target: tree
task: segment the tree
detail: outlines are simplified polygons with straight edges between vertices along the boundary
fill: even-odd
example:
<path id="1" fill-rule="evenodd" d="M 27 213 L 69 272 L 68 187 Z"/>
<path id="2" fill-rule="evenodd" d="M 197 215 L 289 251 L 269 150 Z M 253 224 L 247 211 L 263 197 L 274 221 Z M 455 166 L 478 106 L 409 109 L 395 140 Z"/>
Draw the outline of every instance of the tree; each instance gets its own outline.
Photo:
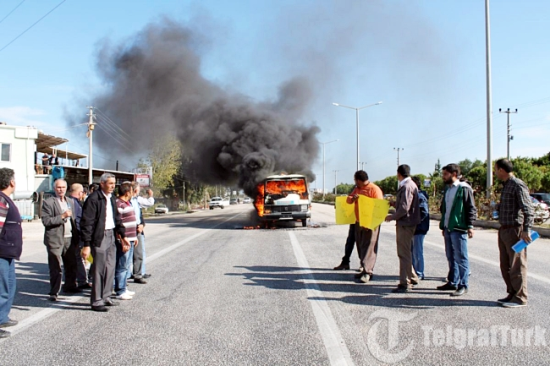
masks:
<path id="1" fill-rule="evenodd" d="M 442 166 L 441 165 L 440 160 L 439 158 L 436 164 L 435 163 L 434 171 L 432 175 L 434 177 L 440 177 L 441 175 L 441 170 Z"/>
<path id="2" fill-rule="evenodd" d="M 380 187 L 384 194 L 391 194 L 395 195 L 396 194 L 398 181 L 396 176 L 390 176 L 383 179 L 384 180 L 373 182 Z"/>
<path id="3" fill-rule="evenodd" d="M 539 190 L 542 186 L 543 172 L 537 167 L 533 165 L 532 159 L 518 157 L 518 158 L 510 160 L 514 166 L 514 172 L 515 176 L 524 181 L 531 191 Z"/>
<path id="4" fill-rule="evenodd" d="M 163 138 L 157 139 L 154 144 L 149 155 L 149 163 L 152 170 L 152 185 L 157 194 L 167 189 L 174 187 L 174 176 L 176 176 L 181 163 L 182 155 L 181 143 L 174 135 L 168 135 Z"/>
<path id="5" fill-rule="evenodd" d="M 550 192 L 550 172 L 546 172 L 543 176 L 541 182 L 541 189 L 545 192 Z"/>
<path id="6" fill-rule="evenodd" d="M 472 169 L 480 166 L 484 166 L 484 164 L 481 160 L 477 159 L 473 162 L 468 159 L 466 159 L 457 163 L 459 166 L 461 170 L 461 174 L 465 177 L 467 177 L 469 173 Z"/>
<path id="7" fill-rule="evenodd" d="M 483 165 L 481 166 L 477 166 L 473 168 L 469 171 L 467 176 L 464 176 L 470 183 L 474 191 L 481 192 L 485 190 L 487 179 L 487 168 Z"/>
<path id="8" fill-rule="evenodd" d="M 355 186 L 354 184 L 350 184 L 340 183 L 341 184 L 337 185 L 337 190 L 338 194 L 348 194 L 352 191 Z"/>

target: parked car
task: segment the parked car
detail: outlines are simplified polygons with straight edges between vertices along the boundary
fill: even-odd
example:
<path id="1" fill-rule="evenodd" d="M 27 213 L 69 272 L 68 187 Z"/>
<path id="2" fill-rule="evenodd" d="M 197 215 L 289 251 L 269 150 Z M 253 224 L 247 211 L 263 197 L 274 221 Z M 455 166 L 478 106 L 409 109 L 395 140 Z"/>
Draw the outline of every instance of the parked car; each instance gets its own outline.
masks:
<path id="1" fill-rule="evenodd" d="M 540 201 L 546 203 L 549 207 L 550 205 L 550 193 L 534 193 L 530 195 Z"/>
<path id="2" fill-rule="evenodd" d="M 243 204 L 248 204 L 252 203 L 252 201 L 250 197 L 245 197 L 243 200 Z"/>
<path id="3" fill-rule="evenodd" d="M 159 204 L 155 209 L 155 213 L 160 213 L 165 214 L 169 212 L 169 210 L 167 206 L 163 204 Z"/>
<path id="4" fill-rule="evenodd" d="M 217 197 L 213 197 L 209 203 L 209 207 L 211 211 L 212 210 L 215 208 L 220 208 L 222 209 L 230 204 L 228 199 L 227 198 Z"/>
<path id="5" fill-rule="evenodd" d="M 238 202 L 237 198 L 231 198 L 230 201 L 230 205 L 237 205 L 238 203 Z"/>
<path id="6" fill-rule="evenodd" d="M 544 202 L 539 201 L 537 198 L 531 197 L 533 203 L 534 209 L 534 219 L 535 223 L 540 224 L 544 223 L 546 221 L 550 218 L 550 215 L 549 206 Z"/>

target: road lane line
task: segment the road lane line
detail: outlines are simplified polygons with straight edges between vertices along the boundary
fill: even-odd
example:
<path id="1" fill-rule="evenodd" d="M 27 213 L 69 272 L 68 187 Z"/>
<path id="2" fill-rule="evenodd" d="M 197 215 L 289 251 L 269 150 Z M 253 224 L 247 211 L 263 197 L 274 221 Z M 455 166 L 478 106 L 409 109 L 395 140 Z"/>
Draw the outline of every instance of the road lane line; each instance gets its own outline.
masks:
<path id="1" fill-rule="evenodd" d="M 81 300 L 90 298 L 88 296 L 72 296 L 68 299 L 54 303 L 49 307 L 34 314 L 20 321 L 16 326 L 8 328 L 12 336 L 30 327 L 51 316 L 57 312 L 64 309 L 64 305 L 68 305 L 81 302 Z M 235 218 L 244 213 L 243 211 L 209 228 L 204 229 L 188 238 L 181 241 L 152 255 L 147 257 L 147 264 L 199 237 L 223 224 Z M 0 339 L 0 344 L 4 341 L 10 338 Z"/>
<path id="2" fill-rule="evenodd" d="M 331 365 L 354 365 L 353 361 L 328 304 L 313 275 L 306 257 L 305 256 L 298 240 L 293 232 L 289 232 L 289 235 L 294 253 L 297 260 L 298 266 L 304 269 L 300 273 L 307 282 L 307 286 L 305 286 L 314 315 L 324 344 L 327 351 L 328 357 Z"/>
<path id="3" fill-rule="evenodd" d="M 491 265 L 500 269 L 500 263 L 495 261 L 492 261 L 482 257 L 468 253 L 468 258 L 471 259 Z M 527 274 L 528 274 L 528 278 L 531 278 L 547 284 L 550 284 L 550 279 L 545 277 L 528 271 Z M 441 243 L 437 244 L 432 242 L 426 241 L 424 243 L 429 245 L 433 247 L 436 247 L 443 250 L 444 252 L 445 247 Z"/>

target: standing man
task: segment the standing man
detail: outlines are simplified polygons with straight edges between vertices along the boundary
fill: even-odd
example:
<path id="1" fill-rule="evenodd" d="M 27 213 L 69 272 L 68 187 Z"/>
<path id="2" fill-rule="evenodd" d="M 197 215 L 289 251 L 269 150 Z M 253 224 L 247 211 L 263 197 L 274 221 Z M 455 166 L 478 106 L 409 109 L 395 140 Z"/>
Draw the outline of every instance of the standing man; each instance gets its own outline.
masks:
<path id="1" fill-rule="evenodd" d="M 502 276 L 507 287 L 508 297 L 498 300 L 504 307 L 511 308 L 527 306 L 527 247 L 517 254 L 511 247 L 522 239 L 529 243 L 531 242 L 530 233 L 534 218 L 534 210 L 527 185 L 521 180 L 515 177 L 513 173 L 513 164 L 506 159 L 500 159 L 495 162 L 495 171 L 497 178 L 503 182 L 503 189 L 501 193 L 499 208 L 499 221 L 501 225 L 498 234 L 498 241 L 500 256 L 500 265 Z"/>
<path id="2" fill-rule="evenodd" d="M 359 195 L 377 199 L 383 199 L 383 194 L 380 188 L 375 184 L 370 182 L 367 172 L 360 170 L 355 173 L 354 178 L 356 187 L 347 198 L 347 203 L 350 204 L 354 203 L 356 220 L 355 227 L 355 239 L 357 244 L 361 267 L 363 268 L 361 272 L 355 276 L 363 283 L 368 283 L 373 277 L 373 272 L 377 256 L 380 226 L 373 230 L 360 226 L 359 221 L 359 212 L 358 203 Z"/>
<path id="3" fill-rule="evenodd" d="M 467 245 L 467 239 L 474 237 L 473 222 L 476 220 L 477 212 L 472 188 L 465 182 L 461 182 L 459 178 L 460 174 L 460 167 L 456 164 L 449 164 L 442 168 L 442 176 L 446 187 L 441 206 L 441 215 L 440 228 L 444 237 L 446 253 L 449 265 L 449 269 L 448 282 L 444 285 L 437 287 L 438 290 L 455 290 L 450 296 L 461 296 L 468 292 L 469 264 Z"/>
<path id="4" fill-rule="evenodd" d="M 412 259 L 411 248 L 414 234 L 416 227 L 420 222 L 420 209 L 419 204 L 418 189 L 416 185 L 410 177 L 410 167 L 405 164 L 399 166 L 397 170 L 397 175 L 399 183 L 399 187 L 396 196 L 396 211 L 386 217 L 386 222 L 396 220 L 396 231 L 397 253 L 399 258 L 400 266 L 399 270 L 400 280 L 399 285 L 391 292 L 398 293 L 407 293 L 412 286 L 417 285 L 419 280 L 412 266 Z"/>
<path id="5" fill-rule="evenodd" d="M 17 207 L 10 197 L 15 190 L 15 185 L 14 170 L 7 168 L 0 168 L 0 226 L 1 230 L 0 235 L 0 328 L 4 328 L 17 325 L 18 322 L 9 318 L 9 315 L 15 295 L 16 287 L 15 260 L 19 260 L 22 252 L 23 239 L 22 238 L 21 217 Z M 9 332 L 0 329 L 0 338 L 6 338 L 10 336 Z"/>
<path id="6" fill-rule="evenodd" d="M 146 273 L 146 269 L 145 264 L 146 260 L 145 243 L 143 216 L 141 212 L 142 208 L 147 208 L 153 206 L 155 202 L 153 195 L 153 191 L 150 189 L 147 190 L 147 198 L 140 196 L 139 195 L 141 187 L 138 182 L 133 182 L 134 196 L 131 201 L 132 205 L 136 212 L 136 217 L 141 217 L 141 227 L 138 226 L 138 244 L 134 249 L 133 271 L 134 281 L 136 283 L 143 284 L 147 283 L 146 279 L 152 275 Z"/>
<path id="7" fill-rule="evenodd" d="M 82 244 L 80 236 L 80 223 L 82 215 L 82 205 L 85 195 L 84 190 L 82 185 L 78 183 L 71 184 L 70 193 L 70 197 L 73 201 L 72 207 L 77 231 L 73 231 L 73 244 L 75 247 L 75 253 L 77 273 L 77 284 L 79 289 L 88 289 L 92 287 L 88 280 L 88 276 L 86 266 L 86 261 L 81 256 L 80 252 L 82 248 Z"/>
<path id="8" fill-rule="evenodd" d="M 61 266 L 61 261 L 63 263 L 65 278 L 65 284 L 63 291 L 67 293 L 76 293 L 81 291 L 77 288 L 76 275 L 77 271 L 76 256 L 76 246 L 72 238 L 74 232 L 77 237 L 76 223 L 73 214 L 74 201 L 70 198 L 66 198 L 67 183 L 64 179 L 59 179 L 54 182 L 54 190 L 56 195 L 45 200 L 43 203 L 41 220 L 45 228 L 44 243 L 47 249 L 50 281 L 49 301 L 57 301 L 61 286 L 63 274 Z"/>
<path id="9" fill-rule="evenodd" d="M 131 264 L 133 260 L 133 247 L 137 242 L 137 224 L 135 211 L 130 202 L 133 195 L 133 191 L 131 182 L 124 182 L 119 188 L 119 196 L 116 202 L 118 212 L 120 215 L 125 231 L 126 238 L 130 245 L 125 247 L 120 240 L 116 240 L 117 252 L 116 256 L 117 262 L 115 272 L 115 286 L 116 298 L 120 300 L 132 300 L 134 292 L 128 290 L 127 287 L 128 274 L 131 269 Z"/>
<path id="10" fill-rule="evenodd" d="M 418 188 L 420 215 L 421 222 L 417 226 L 414 233 L 412 248 L 412 259 L 413 267 L 420 280 L 424 280 L 425 276 L 424 269 L 423 244 L 426 235 L 429 230 L 430 220 L 428 200 L 429 201 L 427 192 L 421 189 L 421 183 L 418 177 L 415 176 L 411 178 Z"/>
<path id="11" fill-rule="evenodd" d="M 332 269 L 336 270 L 350 270 L 350 258 L 352 254 L 354 247 L 356 243 L 355 236 L 355 224 L 350 224 L 349 226 L 348 235 L 346 240 L 345 249 L 345 254 L 340 264 Z M 353 191 L 353 188 L 350 193 L 350 195 Z M 359 271 L 362 272 L 362 269 Z"/>
<path id="12" fill-rule="evenodd" d="M 113 193 L 116 181 L 114 174 L 104 173 L 100 178 L 100 188 L 89 195 L 84 204 L 81 222 L 81 231 L 83 246 L 81 253 L 82 258 L 87 258 L 91 251 L 93 258 L 93 264 L 91 269 L 93 280 L 91 295 L 91 307 L 93 311 L 104 312 L 108 311 L 107 306 L 114 306 L 119 305 L 110 299 L 112 291 L 115 272 L 116 258 L 115 236 L 120 235 L 122 245 L 130 245 L 125 236 L 125 230 L 116 206 L 116 202 Z"/>

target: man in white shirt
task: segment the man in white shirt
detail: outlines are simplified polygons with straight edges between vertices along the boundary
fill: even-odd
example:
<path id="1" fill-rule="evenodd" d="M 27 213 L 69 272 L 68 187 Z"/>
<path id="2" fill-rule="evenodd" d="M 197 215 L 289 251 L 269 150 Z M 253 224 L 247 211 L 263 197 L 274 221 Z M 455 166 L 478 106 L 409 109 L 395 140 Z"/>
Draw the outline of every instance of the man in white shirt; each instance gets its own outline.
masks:
<path id="1" fill-rule="evenodd" d="M 119 237 L 124 246 L 131 245 L 126 238 L 125 231 L 120 215 L 116 207 L 116 202 L 113 193 L 116 182 L 115 175 L 106 172 L 100 179 L 100 189 L 92 193 L 85 202 L 80 224 L 83 247 L 81 254 L 83 258 L 87 258 L 92 252 L 93 262 L 93 280 L 91 296 L 91 309 L 98 312 L 108 312 L 108 306 L 114 306 L 119 305 L 110 299 L 113 287 L 116 261 L 116 251 L 115 238 Z"/>

